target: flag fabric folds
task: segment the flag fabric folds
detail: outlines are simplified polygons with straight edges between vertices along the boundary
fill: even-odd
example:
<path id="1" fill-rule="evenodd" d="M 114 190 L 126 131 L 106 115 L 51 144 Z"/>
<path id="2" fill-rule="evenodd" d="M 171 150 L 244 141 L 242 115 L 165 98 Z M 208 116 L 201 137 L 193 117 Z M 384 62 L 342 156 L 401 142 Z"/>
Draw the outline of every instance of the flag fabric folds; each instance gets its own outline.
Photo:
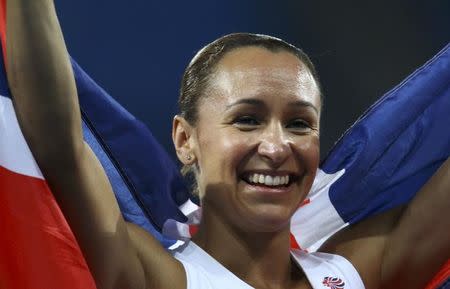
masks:
<path id="1" fill-rule="evenodd" d="M 338 230 L 345 224 L 356 223 L 362 219 L 408 202 L 450 155 L 450 134 L 448 127 L 450 120 L 450 45 L 446 46 L 440 53 L 372 105 L 335 145 L 320 166 L 320 170 L 316 185 L 311 191 L 311 202 L 296 213 L 294 220 L 298 219 L 300 240 L 306 247 L 329 234 L 328 229 Z M 328 199 L 338 215 L 325 217 L 317 213 L 328 209 Z M 335 222 L 334 228 L 325 229 L 321 236 L 317 227 L 328 226 Z M 310 231 L 306 232 L 306 221 L 311 225 Z M 321 174 L 332 181 L 323 182 Z M 320 196 L 323 191 L 327 196 Z M 312 201 L 315 197 L 318 201 Z"/>
<path id="2" fill-rule="evenodd" d="M 19 289 L 34 288 L 38 289 L 53 288 L 67 288 L 86 289 L 95 288 L 94 282 L 82 254 L 72 233 L 64 217 L 46 183 L 21 133 L 13 108 L 12 101 L 6 83 L 2 57 L 0 57 L 1 70 L 0 81 L 0 231 L 0 288 Z"/>
<path id="3" fill-rule="evenodd" d="M 322 164 L 308 199 L 293 217 L 292 235 L 293 245 L 309 250 L 315 250 L 324 239 L 341 228 L 409 201 L 450 153 L 450 136 L 444 128 L 450 121 L 448 110 L 450 106 L 450 50 L 448 45 L 442 52 L 376 103 L 347 131 Z M 3 57 L 0 57 L 0 231 L 0 288 L 16 289 L 29 288 L 95 288 L 94 282 L 78 245 L 24 139 L 17 121 L 5 74 Z M 189 236 L 193 228 L 184 224 L 198 222 L 202 212 L 192 201 L 176 165 L 146 127 L 117 103 L 101 88 L 72 60 L 82 114 L 84 138 L 97 156 L 105 169 L 125 219 L 141 226 L 157 238 L 166 247 L 174 245 L 178 238 Z M 4 0 L 0 0 L 1 8 L 0 30 L 3 48 L 5 47 Z M 435 288 L 449 277 L 448 267 L 435 283 Z"/>

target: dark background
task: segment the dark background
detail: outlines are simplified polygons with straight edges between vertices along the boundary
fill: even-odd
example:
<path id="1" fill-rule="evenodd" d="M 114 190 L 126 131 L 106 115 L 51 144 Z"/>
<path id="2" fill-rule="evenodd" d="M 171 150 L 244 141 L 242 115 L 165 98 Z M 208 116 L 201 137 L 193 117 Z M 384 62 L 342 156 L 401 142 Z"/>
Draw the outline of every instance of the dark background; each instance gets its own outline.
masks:
<path id="1" fill-rule="evenodd" d="M 122 0 L 81 0 L 71 1 L 55 0 L 69 52 L 95 80 L 133 114 L 147 124 L 155 136 L 172 155 L 171 128 L 172 117 L 177 111 L 176 103 L 182 72 L 196 51 L 209 42 L 222 35 L 233 32 L 251 32 L 268 34 L 282 38 L 301 48 L 310 55 L 318 69 L 325 95 L 325 108 L 322 119 L 321 149 L 323 157 L 338 138 L 373 102 L 434 55 L 450 40 L 450 0 L 348 1 L 335 1 L 313 0 L 309 1 L 267 0 L 180 1 Z"/>

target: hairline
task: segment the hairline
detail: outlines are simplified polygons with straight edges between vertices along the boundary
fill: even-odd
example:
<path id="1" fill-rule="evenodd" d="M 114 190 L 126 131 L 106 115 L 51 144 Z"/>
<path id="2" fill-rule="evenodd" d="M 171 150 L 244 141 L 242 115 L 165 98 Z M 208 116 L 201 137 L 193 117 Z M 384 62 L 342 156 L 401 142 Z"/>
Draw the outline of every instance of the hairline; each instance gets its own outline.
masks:
<path id="1" fill-rule="evenodd" d="M 254 47 L 264 49 L 274 54 L 286 52 L 296 57 L 302 67 L 302 68 L 306 69 L 313 79 L 317 89 L 318 90 L 320 107 L 322 106 L 322 95 L 320 85 L 318 82 L 318 80 L 314 74 L 316 70 L 312 71 L 311 69 L 302 57 L 301 53 L 297 52 L 298 48 L 288 43 L 284 42 L 291 47 L 289 48 L 282 46 L 275 46 L 267 47 L 262 43 L 251 43 L 238 45 L 230 47 L 214 62 L 210 69 L 210 72 L 205 79 L 204 87 L 198 92 L 202 95 L 199 96 L 199 102 L 196 104 L 198 109 L 202 103 L 202 101 L 210 96 L 208 92 L 211 87 L 211 82 L 216 78 L 220 68 L 220 63 L 231 53 L 236 51 L 236 50 Z M 194 123 L 190 125 L 196 125 L 195 121 Z M 203 49 L 198 52 L 201 53 Z"/>

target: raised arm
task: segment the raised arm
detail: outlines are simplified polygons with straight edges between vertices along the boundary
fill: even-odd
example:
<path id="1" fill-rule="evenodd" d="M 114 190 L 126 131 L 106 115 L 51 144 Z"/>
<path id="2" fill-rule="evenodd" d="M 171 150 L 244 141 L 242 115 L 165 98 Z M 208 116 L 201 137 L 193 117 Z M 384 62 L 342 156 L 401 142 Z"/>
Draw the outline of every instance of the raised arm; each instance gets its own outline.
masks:
<path id="1" fill-rule="evenodd" d="M 424 185 L 411 202 L 405 207 L 394 209 L 383 214 L 369 218 L 338 233 L 322 247 L 322 250 L 343 255 L 352 262 L 359 272 L 367 288 L 395 288 L 422 289 L 450 256 L 450 159 L 447 159 L 444 163 L 428 182 Z"/>
<path id="2" fill-rule="evenodd" d="M 447 159 L 433 176 L 418 193 L 414 199 L 403 212 L 389 237 L 384 252 L 381 275 L 384 288 L 407 288 L 423 288 L 444 263 L 450 258 L 450 159 Z"/>
<path id="3" fill-rule="evenodd" d="M 7 73 L 16 112 L 24 135 L 46 179 L 78 240 L 99 289 L 106 288 L 182 288 L 184 277 L 182 266 L 167 254 L 159 243 L 141 229 L 126 223 L 123 219 L 106 175 L 98 160 L 83 140 L 80 114 L 74 77 L 68 55 L 55 11 L 53 0 L 7 0 Z M 170 272 L 182 278 L 168 278 Z"/>

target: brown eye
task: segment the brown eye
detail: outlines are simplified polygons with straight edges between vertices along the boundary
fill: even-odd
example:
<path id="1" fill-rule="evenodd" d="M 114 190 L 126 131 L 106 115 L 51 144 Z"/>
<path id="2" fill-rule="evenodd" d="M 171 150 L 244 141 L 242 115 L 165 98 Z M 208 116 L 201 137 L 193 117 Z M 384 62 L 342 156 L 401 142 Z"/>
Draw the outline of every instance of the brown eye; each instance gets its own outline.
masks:
<path id="1" fill-rule="evenodd" d="M 233 122 L 234 125 L 239 127 L 248 128 L 252 128 L 258 126 L 260 123 L 256 117 L 250 116 L 239 116 L 241 117 L 237 117 Z"/>
<path id="2" fill-rule="evenodd" d="M 303 132 L 312 129 L 311 125 L 306 121 L 302 119 L 296 119 L 292 121 L 285 127 L 296 131 L 300 131 Z"/>

